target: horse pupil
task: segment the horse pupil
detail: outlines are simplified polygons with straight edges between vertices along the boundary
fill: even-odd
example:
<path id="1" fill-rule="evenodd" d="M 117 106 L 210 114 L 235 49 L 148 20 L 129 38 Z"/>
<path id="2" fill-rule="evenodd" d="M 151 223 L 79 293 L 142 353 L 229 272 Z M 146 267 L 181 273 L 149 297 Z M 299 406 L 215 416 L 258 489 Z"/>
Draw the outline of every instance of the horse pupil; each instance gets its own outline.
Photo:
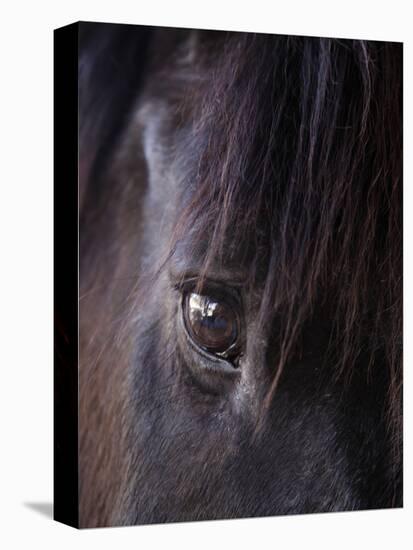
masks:
<path id="1" fill-rule="evenodd" d="M 224 330 L 227 326 L 227 321 L 222 317 L 205 317 L 201 322 L 202 326 L 212 330 Z"/>
<path id="2" fill-rule="evenodd" d="M 236 317 L 231 307 L 221 301 L 217 301 L 207 296 L 191 293 L 186 301 L 185 312 L 185 316 L 191 337 L 198 345 L 209 350 L 217 353 L 226 351 L 235 341 L 237 337 L 237 330 Z"/>

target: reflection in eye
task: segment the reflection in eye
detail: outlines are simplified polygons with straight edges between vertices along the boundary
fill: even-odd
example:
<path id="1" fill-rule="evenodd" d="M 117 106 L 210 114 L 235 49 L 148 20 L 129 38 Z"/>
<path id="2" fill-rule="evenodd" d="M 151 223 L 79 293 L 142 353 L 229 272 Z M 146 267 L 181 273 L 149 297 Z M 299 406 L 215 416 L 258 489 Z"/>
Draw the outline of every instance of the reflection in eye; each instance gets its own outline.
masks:
<path id="1" fill-rule="evenodd" d="M 239 327 L 238 318 L 233 308 L 223 301 L 218 301 L 208 296 L 194 293 L 188 293 L 185 297 L 183 306 L 184 308 L 184 316 L 186 327 L 191 338 L 201 347 L 213 353 L 220 354 L 226 354 L 235 347 L 239 333 Z"/>

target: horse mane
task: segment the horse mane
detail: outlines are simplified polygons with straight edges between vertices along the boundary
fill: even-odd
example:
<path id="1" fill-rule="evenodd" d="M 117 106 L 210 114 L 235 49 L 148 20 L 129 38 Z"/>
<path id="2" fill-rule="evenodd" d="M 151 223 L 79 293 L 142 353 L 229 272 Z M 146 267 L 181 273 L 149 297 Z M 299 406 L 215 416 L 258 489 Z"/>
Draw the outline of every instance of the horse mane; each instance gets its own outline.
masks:
<path id="1" fill-rule="evenodd" d="M 189 139 L 200 155 L 196 170 L 185 175 L 192 193 L 190 198 L 182 197 L 184 207 L 177 220 L 171 246 L 171 256 L 185 233 L 192 230 L 195 244 L 207 241 L 203 276 L 207 273 L 210 260 L 236 249 L 239 242 L 246 242 L 244 259 L 250 267 L 250 287 L 260 281 L 264 288 L 259 319 L 262 325 L 275 316 L 280 319 L 277 340 L 280 355 L 268 397 L 269 404 L 285 366 L 291 358 L 304 329 L 320 303 L 327 308 L 332 327 L 328 359 L 334 361 L 337 375 L 349 380 L 362 361 L 371 373 L 384 366 L 388 383 L 387 417 L 396 454 L 401 447 L 402 327 L 402 44 L 321 38 L 274 36 L 243 33 L 200 33 L 194 46 L 198 64 L 183 63 L 173 53 L 156 70 L 171 94 L 181 98 L 184 108 L 193 108 L 194 122 Z M 108 39 L 116 67 L 129 78 L 126 85 L 111 84 L 107 106 L 101 106 L 96 134 L 100 134 L 90 165 L 96 168 L 105 162 L 108 145 L 113 143 L 132 106 L 131 90 L 136 94 L 141 71 L 130 71 L 145 49 L 150 32 L 144 38 L 134 30 L 119 43 L 119 35 Z M 99 110 L 95 97 L 84 101 L 85 108 Z M 91 127 L 83 129 L 84 142 L 90 142 Z M 88 111 L 88 123 L 97 119 Z M 91 79 L 84 78 L 85 91 Z M 99 50 L 98 59 L 106 58 Z"/>

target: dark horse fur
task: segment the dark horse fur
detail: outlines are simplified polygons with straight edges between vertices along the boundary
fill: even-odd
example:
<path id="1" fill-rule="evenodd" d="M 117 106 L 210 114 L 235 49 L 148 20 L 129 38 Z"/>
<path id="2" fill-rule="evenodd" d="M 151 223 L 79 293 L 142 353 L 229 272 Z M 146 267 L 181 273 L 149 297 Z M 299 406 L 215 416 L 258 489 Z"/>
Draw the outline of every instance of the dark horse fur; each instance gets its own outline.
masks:
<path id="1" fill-rule="evenodd" d="M 402 45 L 393 43 L 103 25 L 81 24 L 79 65 L 80 145 L 80 525 L 95 526 L 402 507 Z M 225 359 L 198 352 L 184 336 L 181 319 L 182 295 L 189 281 L 199 290 L 214 285 L 223 293 L 238 292 L 242 304 L 245 344 L 238 368 L 231 368 Z"/>

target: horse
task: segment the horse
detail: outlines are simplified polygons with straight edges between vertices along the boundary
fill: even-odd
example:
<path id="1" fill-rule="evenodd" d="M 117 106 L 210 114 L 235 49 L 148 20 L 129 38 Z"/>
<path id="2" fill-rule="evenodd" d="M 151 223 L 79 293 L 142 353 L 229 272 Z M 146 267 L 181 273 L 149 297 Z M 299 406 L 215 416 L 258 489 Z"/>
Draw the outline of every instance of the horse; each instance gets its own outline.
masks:
<path id="1" fill-rule="evenodd" d="M 402 464 L 402 44 L 388 42 L 202 30 L 81 23 L 79 41 L 79 456 L 80 526 L 89 527 L 194 521 L 402 507 L 403 503 Z"/>

